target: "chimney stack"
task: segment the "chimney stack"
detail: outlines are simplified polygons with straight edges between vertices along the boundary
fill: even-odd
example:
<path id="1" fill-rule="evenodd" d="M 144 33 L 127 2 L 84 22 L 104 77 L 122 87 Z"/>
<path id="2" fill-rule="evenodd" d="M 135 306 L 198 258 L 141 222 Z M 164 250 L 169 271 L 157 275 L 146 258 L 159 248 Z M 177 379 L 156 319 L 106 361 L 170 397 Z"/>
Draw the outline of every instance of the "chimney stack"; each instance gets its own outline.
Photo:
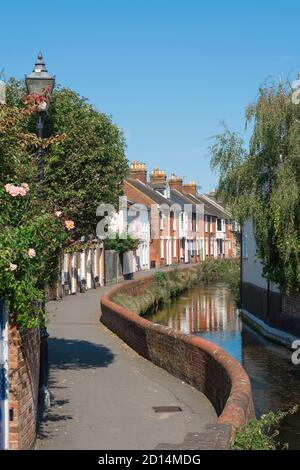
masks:
<path id="1" fill-rule="evenodd" d="M 145 164 L 141 162 L 137 161 L 133 161 L 130 165 L 130 177 L 134 179 L 138 179 L 139 180 L 145 184 L 147 183 L 147 170 Z"/>
<path id="2" fill-rule="evenodd" d="M 182 192 L 182 189 L 183 181 L 182 177 L 178 176 L 173 173 L 171 174 L 171 178 L 169 181 L 169 185 L 171 189 L 175 189 L 181 192 Z"/>
<path id="3" fill-rule="evenodd" d="M 191 194 L 194 196 L 197 196 L 197 185 L 195 181 L 190 181 L 192 182 L 187 183 L 182 186 L 182 190 L 184 193 Z"/>
<path id="4" fill-rule="evenodd" d="M 164 184 L 166 182 L 167 176 L 165 171 L 158 169 L 160 168 L 156 168 L 152 170 L 150 177 L 150 182 L 151 184 L 158 183 L 162 183 Z"/>

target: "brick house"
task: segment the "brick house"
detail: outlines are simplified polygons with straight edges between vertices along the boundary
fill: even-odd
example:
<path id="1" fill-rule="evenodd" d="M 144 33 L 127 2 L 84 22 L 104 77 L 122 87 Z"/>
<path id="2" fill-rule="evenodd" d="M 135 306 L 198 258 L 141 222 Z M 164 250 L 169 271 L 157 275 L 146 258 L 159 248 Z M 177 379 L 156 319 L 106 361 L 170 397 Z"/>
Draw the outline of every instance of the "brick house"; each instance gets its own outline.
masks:
<path id="1" fill-rule="evenodd" d="M 123 190 L 126 197 L 132 201 L 147 207 L 149 215 L 151 219 L 150 248 L 149 253 L 150 263 L 150 267 L 159 266 L 165 266 L 173 264 L 174 260 L 172 254 L 173 230 L 173 214 L 170 212 L 171 202 L 158 191 L 156 191 L 147 184 L 147 171 L 145 165 L 139 162 L 132 162 L 130 170 L 130 177 L 125 180 Z"/>
<path id="2" fill-rule="evenodd" d="M 130 199 L 149 206 L 153 204 L 169 206 L 169 214 L 164 214 L 160 210 L 160 231 L 159 242 L 152 237 L 150 247 L 150 265 L 155 266 L 193 262 L 198 262 L 208 257 L 236 257 L 236 239 L 230 214 L 221 203 L 209 195 L 198 195 L 196 182 L 184 183 L 182 178 L 173 174 L 168 181 L 166 172 L 156 167 L 151 173 L 149 183 L 147 179 L 147 171 L 145 165 L 139 162 L 132 162 L 130 178 L 126 180 L 124 187 L 124 193 Z"/>
<path id="3" fill-rule="evenodd" d="M 9 323 L 8 306 L 2 301 L 0 301 L 0 377 L 1 381 L 0 412 L 0 449 L 23 450 L 32 449 L 35 443 L 39 388 L 40 360 L 40 331 L 38 328 L 29 330 L 20 330 L 15 324 Z"/>
<path id="4" fill-rule="evenodd" d="M 217 254 L 220 257 L 237 257 L 237 240 L 239 236 L 239 227 L 237 223 L 233 220 L 231 214 L 224 205 L 221 201 L 216 198 L 215 192 L 210 192 L 212 193 L 202 195 L 202 200 L 214 207 L 218 210 L 218 217 L 216 222 Z"/>

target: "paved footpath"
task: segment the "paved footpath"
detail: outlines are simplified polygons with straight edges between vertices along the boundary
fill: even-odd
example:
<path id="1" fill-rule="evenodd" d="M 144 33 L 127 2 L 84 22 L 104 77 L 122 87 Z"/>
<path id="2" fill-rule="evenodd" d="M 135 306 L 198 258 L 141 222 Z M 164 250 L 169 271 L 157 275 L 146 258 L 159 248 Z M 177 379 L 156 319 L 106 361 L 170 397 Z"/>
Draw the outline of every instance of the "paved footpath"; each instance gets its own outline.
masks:
<path id="1" fill-rule="evenodd" d="M 36 448 L 40 450 L 53 449 L 96 449 L 100 450 L 127 449 L 152 449 L 161 443 L 181 444 L 188 432 L 202 432 L 205 425 L 216 421 L 216 414 L 211 404 L 204 395 L 138 355 L 116 336 L 99 322 L 100 312 L 99 298 L 107 288 L 100 288 L 86 293 L 66 297 L 60 301 L 52 301 L 47 304 L 49 319 L 49 360 L 50 366 L 49 383 L 51 395 L 51 407 L 45 414 L 40 425 Z M 154 413 L 153 406 L 175 405 L 182 408 L 182 412 L 164 413 Z"/>

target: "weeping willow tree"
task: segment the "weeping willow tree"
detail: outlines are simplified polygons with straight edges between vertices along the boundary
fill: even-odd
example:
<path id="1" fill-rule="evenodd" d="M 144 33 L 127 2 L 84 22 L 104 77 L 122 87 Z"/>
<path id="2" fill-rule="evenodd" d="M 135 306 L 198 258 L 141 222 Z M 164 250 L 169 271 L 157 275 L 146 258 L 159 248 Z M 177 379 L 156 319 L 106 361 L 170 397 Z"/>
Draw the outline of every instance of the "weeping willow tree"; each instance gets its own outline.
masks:
<path id="1" fill-rule="evenodd" d="M 229 205 L 235 217 L 243 224 L 247 218 L 252 218 L 254 224 L 258 253 L 263 263 L 265 277 L 270 281 L 278 283 L 283 291 L 300 290 L 300 104 L 295 104 L 292 99 L 293 91 L 288 83 L 284 84 L 280 83 L 262 87 L 259 91 L 258 99 L 246 109 L 246 126 L 254 125 L 248 151 L 239 135 L 225 127 L 223 133 L 215 136 L 210 151 L 212 168 L 219 172 L 219 192 L 224 201 Z"/>

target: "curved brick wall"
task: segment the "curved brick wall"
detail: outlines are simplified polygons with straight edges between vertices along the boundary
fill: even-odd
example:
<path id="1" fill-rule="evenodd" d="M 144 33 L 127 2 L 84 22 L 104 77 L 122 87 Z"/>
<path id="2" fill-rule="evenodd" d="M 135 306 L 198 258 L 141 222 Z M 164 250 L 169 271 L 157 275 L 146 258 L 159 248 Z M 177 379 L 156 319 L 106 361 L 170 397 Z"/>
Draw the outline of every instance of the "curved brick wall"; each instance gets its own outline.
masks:
<path id="1" fill-rule="evenodd" d="M 174 329 L 153 323 L 118 305 L 111 300 L 114 294 L 121 292 L 130 295 L 138 295 L 142 293 L 146 286 L 155 281 L 153 275 L 140 279 L 123 283 L 113 287 L 101 297 L 101 321 L 139 354 L 205 394 L 213 405 L 218 415 L 218 426 L 212 426 L 217 437 L 212 438 L 219 442 L 214 446 L 205 439 L 204 448 L 228 448 L 237 428 L 247 423 L 248 419 L 255 418 L 250 381 L 243 367 L 220 347 L 208 341 L 196 336 L 187 335 Z M 223 436 L 218 437 L 218 427 L 222 430 Z M 200 445 L 194 442 L 193 446 Z"/>

